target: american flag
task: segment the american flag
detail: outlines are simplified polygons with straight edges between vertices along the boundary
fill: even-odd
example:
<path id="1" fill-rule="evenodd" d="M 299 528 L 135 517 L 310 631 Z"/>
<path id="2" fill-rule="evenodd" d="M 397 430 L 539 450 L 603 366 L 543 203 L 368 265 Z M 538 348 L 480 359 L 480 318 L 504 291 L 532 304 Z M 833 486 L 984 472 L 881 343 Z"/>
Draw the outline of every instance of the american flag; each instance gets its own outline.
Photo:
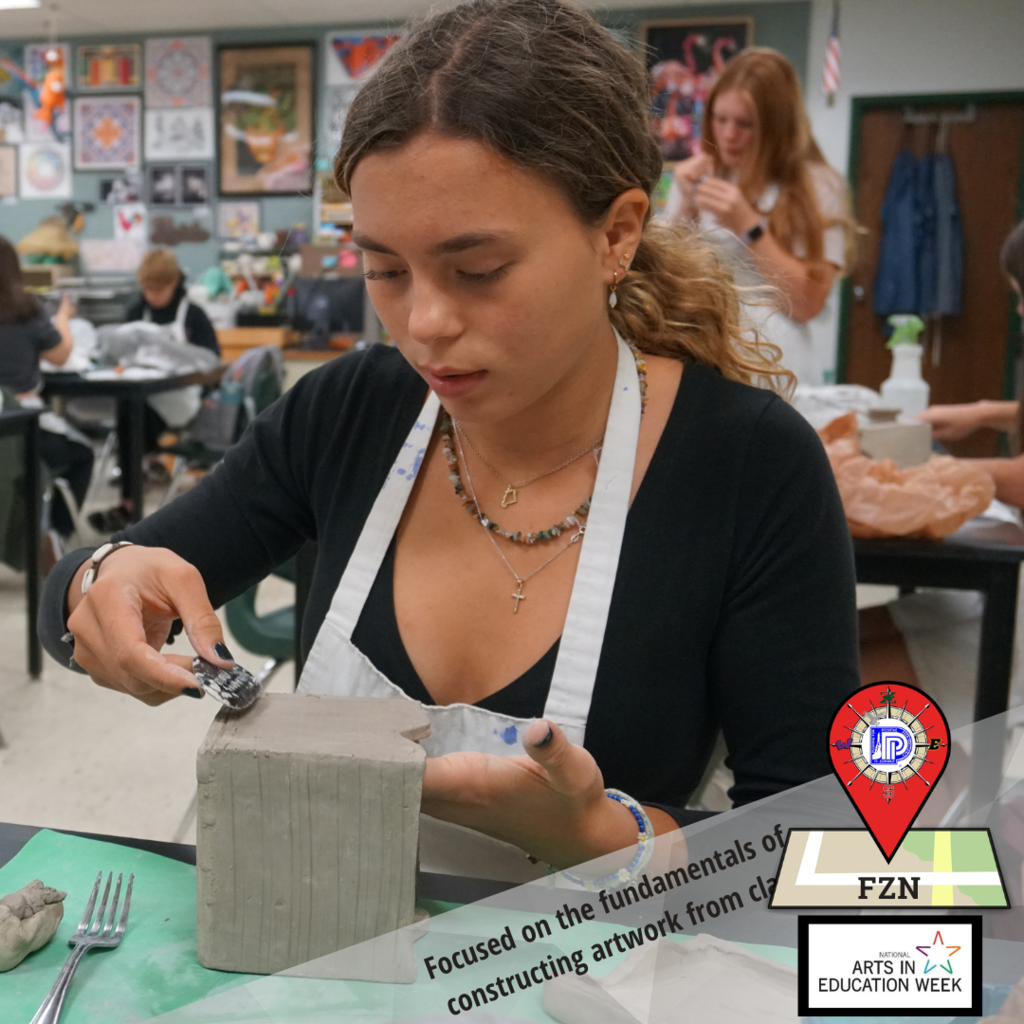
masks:
<path id="1" fill-rule="evenodd" d="M 832 106 L 840 81 L 840 71 L 841 67 L 840 56 L 839 25 L 839 0 L 834 0 L 832 25 L 826 48 L 823 70 L 822 85 L 822 90 L 827 99 L 828 104 Z"/>

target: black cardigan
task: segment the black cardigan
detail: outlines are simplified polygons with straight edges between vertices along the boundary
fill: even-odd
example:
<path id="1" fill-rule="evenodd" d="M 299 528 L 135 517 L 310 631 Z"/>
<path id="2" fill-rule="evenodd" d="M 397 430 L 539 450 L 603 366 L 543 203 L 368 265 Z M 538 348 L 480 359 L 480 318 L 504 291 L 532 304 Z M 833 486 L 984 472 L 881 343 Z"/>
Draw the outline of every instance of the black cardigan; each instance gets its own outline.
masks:
<path id="1" fill-rule="evenodd" d="M 682 824 L 706 815 L 681 809 L 700 780 L 720 728 L 724 733 L 735 783 L 730 795 L 737 806 L 828 774 L 827 729 L 834 710 L 859 683 L 852 549 L 838 493 L 824 450 L 809 424 L 771 392 L 736 383 L 693 361 L 687 363 L 667 425 L 629 513 L 585 739 L 608 785 L 670 811 Z M 301 635 L 302 648 L 309 651 L 375 497 L 425 398 L 426 386 L 396 350 L 376 345 L 308 374 L 259 418 L 213 473 L 175 502 L 128 529 L 123 536 L 139 544 L 168 547 L 199 568 L 215 606 L 248 589 L 310 539 L 320 548 Z M 374 664 L 413 697 L 429 700 L 397 638 L 388 558 L 352 638 Z M 480 703 L 492 710 L 523 716 L 541 716 L 556 652 L 553 648 L 526 675 Z M 46 582 L 40 631 L 48 651 L 66 664 L 70 649 L 61 642 L 67 586 L 86 553 L 79 550 L 60 562 Z"/>

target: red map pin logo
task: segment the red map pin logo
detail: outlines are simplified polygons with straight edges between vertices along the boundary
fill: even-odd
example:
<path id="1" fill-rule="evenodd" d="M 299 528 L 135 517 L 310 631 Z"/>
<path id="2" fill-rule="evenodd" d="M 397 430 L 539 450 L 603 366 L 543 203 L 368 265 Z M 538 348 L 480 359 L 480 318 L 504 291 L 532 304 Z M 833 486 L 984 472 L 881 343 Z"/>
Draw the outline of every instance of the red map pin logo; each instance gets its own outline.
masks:
<path id="1" fill-rule="evenodd" d="M 917 687 L 895 682 L 879 682 L 860 688 L 844 701 L 833 717 L 828 739 L 833 771 L 889 863 L 945 769 L 949 754 L 949 724 L 936 703 Z"/>

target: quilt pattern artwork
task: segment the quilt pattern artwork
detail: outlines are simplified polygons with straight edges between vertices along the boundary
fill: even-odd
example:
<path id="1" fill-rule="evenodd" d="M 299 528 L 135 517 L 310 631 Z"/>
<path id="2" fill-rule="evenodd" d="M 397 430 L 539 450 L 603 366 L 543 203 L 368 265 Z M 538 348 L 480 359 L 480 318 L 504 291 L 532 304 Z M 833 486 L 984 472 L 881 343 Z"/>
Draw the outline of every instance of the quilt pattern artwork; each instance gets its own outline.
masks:
<path id="1" fill-rule="evenodd" d="M 85 45 L 77 47 L 77 89 L 81 92 L 92 92 L 110 90 L 138 90 L 141 86 L 142 47 L 136 43 L 109 45 Z"/>
<path id="2" fill-rule="evenodd" d="M 77 170 L 96 170 L 119 169 L 138 166 L 140 159 L 140 100 L 136 97 L 105 97 L 78 97 L 74 104 L 74 116 L 75 166 Z"/>
<path id="3" fill-rule="evenodd" d="M 189 107 L 206 107 L 212 103 L 211 74 L 211 43 L 208 37 L 153 38 L 146 42 L 145 100 L 148 108 Z"/>

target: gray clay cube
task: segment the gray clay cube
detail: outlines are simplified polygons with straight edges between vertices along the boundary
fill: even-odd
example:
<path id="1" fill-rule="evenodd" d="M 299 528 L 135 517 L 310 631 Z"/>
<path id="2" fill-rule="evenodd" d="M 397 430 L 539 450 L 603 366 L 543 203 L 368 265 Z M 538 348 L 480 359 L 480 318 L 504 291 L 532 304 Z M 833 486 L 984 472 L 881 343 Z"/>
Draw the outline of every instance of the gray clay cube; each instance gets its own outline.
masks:
<path id="1" fill-rule="evenodd" d="M 262 974 L 275 973 L 413 923 L 420 808 L 425 755 L 417 741 L 430 733 L 425 710 L 415 701 L 269 693 L 244 712 L 220 710 L 197 755 L 198 797 L 197 863 L 198 958 L 206 968 Z"/>

